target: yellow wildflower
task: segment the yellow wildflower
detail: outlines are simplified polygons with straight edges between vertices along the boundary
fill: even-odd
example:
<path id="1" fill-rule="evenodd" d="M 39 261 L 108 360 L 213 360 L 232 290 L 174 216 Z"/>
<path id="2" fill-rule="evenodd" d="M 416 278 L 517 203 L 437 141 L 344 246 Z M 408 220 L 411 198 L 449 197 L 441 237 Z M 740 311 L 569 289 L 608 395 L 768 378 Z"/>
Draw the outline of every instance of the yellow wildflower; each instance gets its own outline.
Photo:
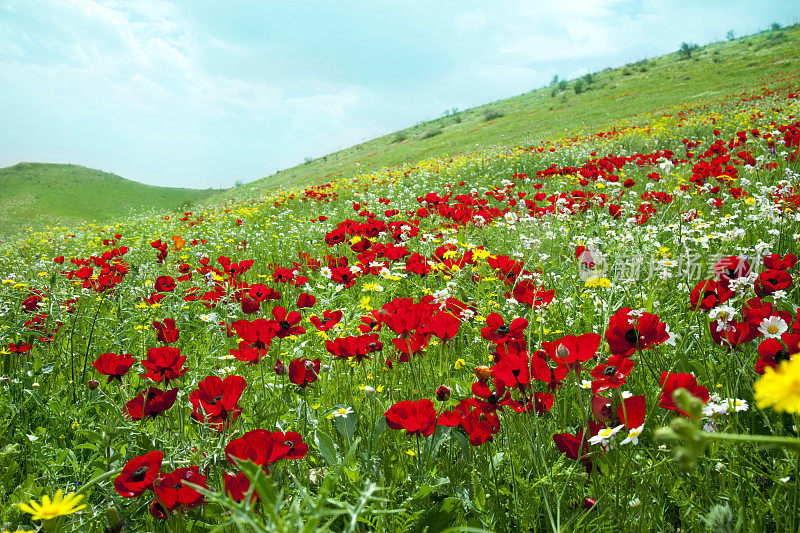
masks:
<path id="1" fill-rule="evenodd" d="M 48 520 L 73 513 L 86 507 L 85 504 L 78 505 L 84 496 L 71 493 L 64 497 L 62 495 L 62 491 L 58 490 L 52 500 L 46 495 L 43 496 L 41 504 L 31 500 L 29 504 L 19 504 L 18 506 L 21 511 L 32 514 L 32 520 Z"/>
<path id="2" fill-rule="evenodd" d="M 789 361 L 782 361 L 776 370 L 772 367 L 765 368 L 765 373 L 755 385 L 754 397 L 757 405 L 761 409 L 769 407 L 778 412 L 800 414 L 800 354 L 794 354 Z"/>

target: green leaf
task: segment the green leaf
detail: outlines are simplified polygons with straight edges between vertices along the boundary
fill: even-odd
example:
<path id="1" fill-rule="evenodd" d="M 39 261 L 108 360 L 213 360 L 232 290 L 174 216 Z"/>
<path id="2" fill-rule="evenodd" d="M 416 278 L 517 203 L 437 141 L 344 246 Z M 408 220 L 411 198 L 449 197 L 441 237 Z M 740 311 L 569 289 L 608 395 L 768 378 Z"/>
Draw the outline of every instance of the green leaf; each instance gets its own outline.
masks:
<path id="1" fill-rule="evenodd" d="M 415 532 L 439 533 L 454 525 L 462 511 L 461 505 L 458 499 L 454 498 L 446 498 L 429 509 L 420 519 L 417 523 L 414 529 Z"/>
<path id="2" fill-rule="evenodd" d="M 330 466 L 334 466 L 338 464 L 338 453 L 335 445 L 331 437 L 327 435 L 324 431 L 317 429 L 314 435 L 314 442 L 320 454 Z"/>

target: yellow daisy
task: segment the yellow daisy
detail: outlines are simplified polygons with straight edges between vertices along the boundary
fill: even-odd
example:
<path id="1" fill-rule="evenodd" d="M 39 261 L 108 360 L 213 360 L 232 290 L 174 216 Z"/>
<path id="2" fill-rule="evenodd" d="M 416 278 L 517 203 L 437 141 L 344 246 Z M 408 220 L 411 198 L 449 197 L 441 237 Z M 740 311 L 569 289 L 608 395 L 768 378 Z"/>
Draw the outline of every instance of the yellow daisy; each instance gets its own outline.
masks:
<path id="1" fill-rule="evenodd" d="M 61 490 L 58 490 L 52 500 L 46 495 L 43 496 L 41 505 L 31 499 L 30 504 L 19 504 L 18 507 L 21 511 L 32 514 L 32 520 L 47 520 L 61 516 L 71 514 L 86 507 L 85 504 L 78 505 L 84 496 L 71 493 L 64 497 Z"/>
<path id="2" fill-rule="evenodd" d="M 778 412 L 782 412 L 800 414 L 800 354 L 794 354 L 790 361 L 782 361 L 776 370 L 772 367 L 765 368 L 765 372 L 759 381 L 755 383 L 755 392 L 754 397 L 759 408 L 770 407 Z"/>

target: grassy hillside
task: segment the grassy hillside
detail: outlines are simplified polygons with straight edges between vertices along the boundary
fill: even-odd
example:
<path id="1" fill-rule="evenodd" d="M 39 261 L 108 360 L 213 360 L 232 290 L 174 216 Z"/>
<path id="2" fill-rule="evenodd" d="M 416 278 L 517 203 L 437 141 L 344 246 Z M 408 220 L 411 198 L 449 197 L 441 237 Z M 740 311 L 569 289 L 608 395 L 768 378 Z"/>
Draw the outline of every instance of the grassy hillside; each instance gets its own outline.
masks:
<path id="1" fill-rule="evenodd" d="M 103 222 L 118 218 L 140 208 L 174 209 L 208 197 L 218 191 L 212 190 L 199 190 L 150 186 L 125 179 L 116 175 L 76 165 L 32 163 L 20 163 L 13 166 L 0 169 L 0 239 L 19 230 L 44 224 L 76 224 L 89 221 Z"/>
<path id="2" fill-rule="evenodd" d="M 551 86 L 424 123 L 328 155 L 277 173 L 230 192 L 229 195 L 286 185 L 303 185 L 326 182 L 340 177 L 370 172 L 380 168 L 447 154 L 454 155 L 500 144 L 510 146 L 528 143 L 537 144 L 540 140 L 564 135 L 565 131 L 584 130 L 594 131 L 613 122 L 672 106 L 709 100 L 757 86 L 775 77 L 800 72 L 800 25 L 776 31 L 767 31 L 730 41 L 706 45 L 691 53 L 690 59 L 675 53 L 595 73 L 588 79 L 569 81 L 565 87 Z M 576 93 L 576 84 L 582 84 L 582 92 Z"/>

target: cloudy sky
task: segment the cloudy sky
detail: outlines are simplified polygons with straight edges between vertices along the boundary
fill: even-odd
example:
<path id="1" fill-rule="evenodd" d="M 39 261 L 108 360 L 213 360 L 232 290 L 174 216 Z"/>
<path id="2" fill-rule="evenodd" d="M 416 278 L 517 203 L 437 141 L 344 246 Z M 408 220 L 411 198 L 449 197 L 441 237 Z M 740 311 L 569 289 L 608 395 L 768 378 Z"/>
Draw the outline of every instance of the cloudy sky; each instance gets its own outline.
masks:
<path id="1" fill-rule="evenodd" d="M 556 74 L 569 77 L 677 50 L 682 41 L 705 43 L 723 39 L 730 29 L 740 36 L 767 28 L 772 23 L 791 24 L 800 21 L 800 8 L 795 0 L 704 0 L 576 0 L 548 1 L 459 0 L 269 1 L 249 0 L 0 0 L 0 167 L 23 161 L 74 163 L 109 171 L 144 183 L 186 187 L 229 187 L 237 180 L 250 181 L 302 162 L 306 156 L 319 156 L 436 116 L 451 107 L 466 108 L 542 87 Z"/>

